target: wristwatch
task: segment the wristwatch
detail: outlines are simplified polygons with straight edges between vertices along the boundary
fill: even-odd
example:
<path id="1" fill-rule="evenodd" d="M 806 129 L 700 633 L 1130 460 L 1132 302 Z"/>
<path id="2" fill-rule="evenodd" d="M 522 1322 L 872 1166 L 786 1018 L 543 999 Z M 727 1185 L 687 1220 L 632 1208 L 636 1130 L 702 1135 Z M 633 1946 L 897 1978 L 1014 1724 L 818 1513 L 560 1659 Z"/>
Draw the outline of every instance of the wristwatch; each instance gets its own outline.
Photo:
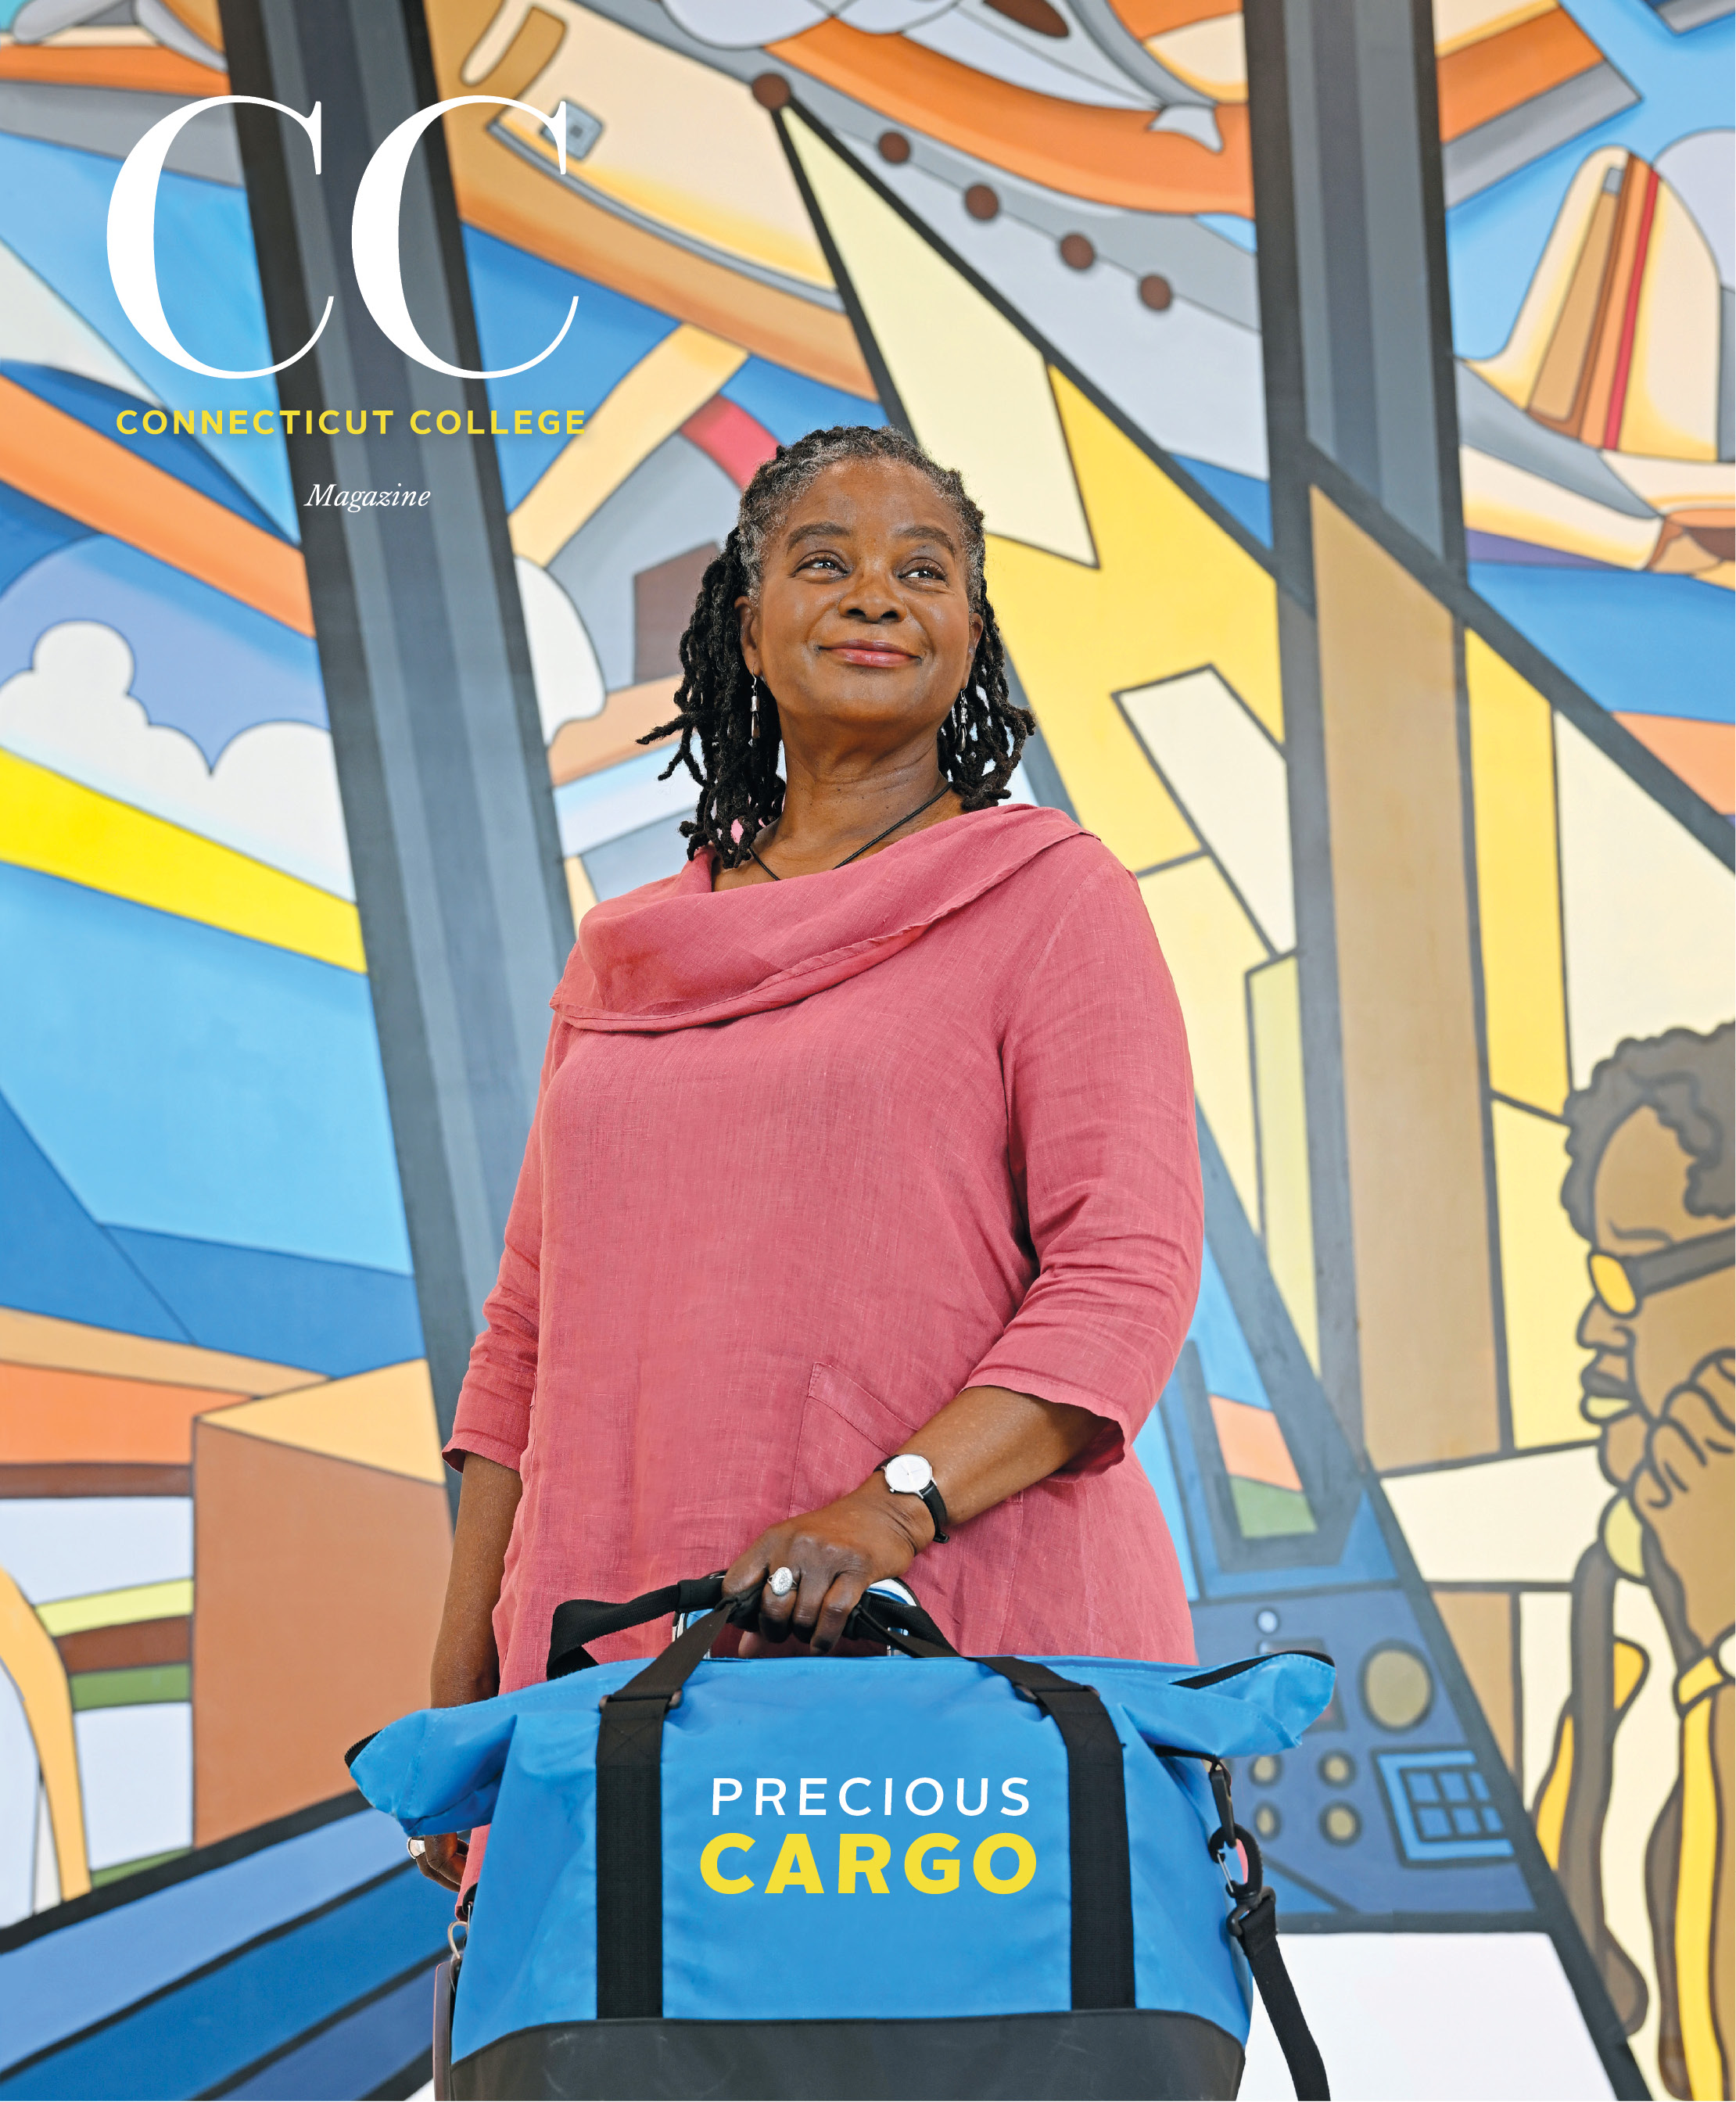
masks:
<path id="1" fill-rule="evenodd" d="M 948 1541 L 948 1514 L 928 1461 L 919 1455 L 902 1453 L 881 1462 L 879 1470 L 884 1473 L 890 1492 L 918 1495 L 928 1508 L 934 1526 L 934 1541 L 937 1545 Z"/>

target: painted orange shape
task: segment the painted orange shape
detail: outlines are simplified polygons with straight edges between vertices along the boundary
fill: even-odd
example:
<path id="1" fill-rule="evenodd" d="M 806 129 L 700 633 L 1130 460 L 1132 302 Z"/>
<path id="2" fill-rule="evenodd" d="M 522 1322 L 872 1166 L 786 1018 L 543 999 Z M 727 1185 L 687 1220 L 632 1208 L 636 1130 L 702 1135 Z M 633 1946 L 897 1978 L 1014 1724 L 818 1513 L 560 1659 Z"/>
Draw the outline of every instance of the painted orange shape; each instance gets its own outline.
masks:
<path id="1" fill-rule="evenodd" d="M 52 1368 L 0 1364 L 0 1466 L 85 1462 L 144 1463 L 186 1466 L 191 1460 L 192 1422 L 197 1415 L 246 1397 L 211 1390 L 128 1380 Z"/>
<path id="2" fill-rule="evenodd" d="M 1276 1416 L 1271 1410 L 1212 1395 L 1210 1398 L 1215 1426 L 1227 1471 L 1233 1476 L 1300 1492 L 1302 1487 Z"/>
<path id="3" fill-rule="evenodd" d="M 1736 725 L 1665 716 L 1618 712 L 1616 721 L 1675 772 L 1718 814 L 1728 817 L 1736 812 Z"/>
<path id="4" fill-rule="evenodd" d="M 315 632 L 305 569 L 299 550 L 8 379 L 0 377 L 0 477 L 33 498 L 215 587 L 305 636 Z"/>
<path id="5" fill-rule="evenodd" d="M 1586 71 L 1601 61 L 1599 49 L 1567 13 L 1557 8 L 1449 54 L 1437 62 L 1441 133 L 1443 140 L 1454 140 L 1484 122 Z"/>
<path id="6" fill-rule="evenodd" d="M 1240 12 L 1239 6 L 1225 6 L 1225 0 L 1110 0 L 1113 10 L 1127 29 L 1140 41 L 1228 13 Z"/>
<path id="7" fill-rule="evenodd" d="M 158 46 L 118 43 L 105 45 L 8 45 L 0 48 L 0 80 L 101 88 L 117 88 L 173 95 L 183 98 L 202 98 L 228 93 L 228 75 Z"/>

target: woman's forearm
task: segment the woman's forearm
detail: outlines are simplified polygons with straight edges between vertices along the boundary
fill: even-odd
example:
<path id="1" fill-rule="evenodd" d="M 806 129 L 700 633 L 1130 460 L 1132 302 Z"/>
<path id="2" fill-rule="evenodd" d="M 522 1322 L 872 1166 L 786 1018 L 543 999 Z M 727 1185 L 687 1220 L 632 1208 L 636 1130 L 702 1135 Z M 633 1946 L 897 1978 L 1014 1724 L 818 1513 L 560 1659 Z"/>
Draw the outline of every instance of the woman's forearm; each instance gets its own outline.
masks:
<path id="1" fill-rule="evenodd" d="M 505 1558 L 523 1483 L 515 1470 L 472 1453 L 466 1457 L 444 1612 L 431 1671 L 431 1705 L 441 1708 L 493 1697 L 498 1687 L 499 1666 L 491 1621 L 499 1596 Z"/>
<path id="2" fill-rule="evenodd" d="M 731 1598 L 760 1591 L 773 1569 L 787 1565 L 799 1580 L 796 1588 L 760 1596 L 760 1634 L 744 1638 L 744 1647 L 782 1640 L 792 1627 L 822 1651 L 835 1646 L 865 1588 L 880 1576 L 901 1576 L 934 1538 L 934 1519 L 919 1496 L 891 1492 L 883 1473 L 879 1473 L 822 1510 L 793 1518 L 768 1529 L 732 1564 L 723 1581 Z M 900 1448 L 927 1458 L 951 1521 L 961 1524 L 1064 1466 L 1100 1435 L 1104 1421 L 1089 1411 L 998 1387 L 969 1388 L 946 1404 Z"/>
<path id="3" fill-rule="evenodd" d="M 1068 1465 L 1103 1430 L 1103 1420 L 1085 1408 L 1050 1402 L 999 1386 L 968 1388 L 945 1406 L 899 1448 L 928 1459 L 951 1519 L 962 1523 Z M 923 1535 L 932 1527 L 920 1499 L 906 1494 L 893 1500 Z"/>

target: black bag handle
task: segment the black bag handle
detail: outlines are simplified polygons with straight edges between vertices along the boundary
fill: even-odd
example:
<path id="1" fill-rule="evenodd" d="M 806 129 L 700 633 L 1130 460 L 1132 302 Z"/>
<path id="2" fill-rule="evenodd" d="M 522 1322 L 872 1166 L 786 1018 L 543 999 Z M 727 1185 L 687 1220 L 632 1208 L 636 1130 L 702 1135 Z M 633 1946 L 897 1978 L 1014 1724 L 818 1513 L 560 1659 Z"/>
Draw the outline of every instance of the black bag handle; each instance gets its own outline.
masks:
<path id="1" fill-rule="evenodd" d="M 700 1579 L 681 1580 L 622 1603 L 584 1599 L 566 1601 L 553 1614 L 546 1678 L 555 1679 L 596 1665 L 587 1646 L 596 1639 L 635 1628 L 666 1614 L 681 1615 L 708 1611 L 724 1603 L 721 1572 Z M 921 1605 L 895 1600 L 871 1591 L 865 1593 L 843 1631 L 845 1640 L 882 1641 L 911 1656 L 959 1654 Z M 732 1603 L 731 1623 L 757 1630 L 757 1597 Z"/>
<path id="2" fill-rule="evenodd" d="M 669 1613 L 689 1613 L 715 1608 L 723 1599 L 722 1578 L 720 1572 L 703 1578 L 679 1581 L 622 1603 L 585 1599 L 568 1600 L 556 1608 L 552 1620 L 546 1678 L 552 1680 L 596 1665 L 585 1645 L 605 1636 L 627 1630 Z"/>
<path id="3" fill-rule="evenodd" d="M 725 1624 L 751 1625 L 757 1616 L 752 1601 L 724 1601 L 720 1575 L 671 1585 L 622 1605 L 573 1600 L 556 1609 L 549 1677 L 562 1676 L 594 1663 L 582 1643 L 672 1612 L 711 1609 L 601 1705 L 597 1755 L 597 2017 L 662 2018 L 662 1976 L 661 1753 L 663 1721 Z M 974 1659 L 1007 1679 L 1058 1727 L 1068 1755 L 1072 2003 L 1075 2009 L 1132 2008 L 1136 2004 L 1132 1905 L 1122 1745 L 1097 1691 L 1022 1657 Z M 1275 1896 L 1264 1884 L 1258 1842 L 1232 1818 L 1228 1769 L 1210 1755 L 1170 1750 L 1170 1755 L 1207 1758 L 1221 1822 L 1207 1843 L 1215 1860 L 1240 1843 L 1250 1871 L 1245 1882 L 1229 1882 L 1233 1906 L 1228 1929 L 1242 1945 L 1301 2102 L 1330 2102 L 1326 2073 L 1278 1947 Z M 883 1640 L 913 1657 L 960 1655 L 923 1608 L 866 1593 L 846 1625 L 846 1638 Z"/>

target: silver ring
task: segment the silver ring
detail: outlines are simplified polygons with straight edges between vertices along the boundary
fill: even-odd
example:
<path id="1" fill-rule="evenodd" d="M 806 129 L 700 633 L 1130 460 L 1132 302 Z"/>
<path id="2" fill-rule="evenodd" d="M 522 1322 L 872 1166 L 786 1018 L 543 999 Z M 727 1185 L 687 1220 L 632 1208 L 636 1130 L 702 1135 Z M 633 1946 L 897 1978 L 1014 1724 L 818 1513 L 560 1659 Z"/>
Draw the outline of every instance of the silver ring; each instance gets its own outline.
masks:
<path id="1" fill-rule="evenodd" d="M 427 1842 L 424 1838 L 418 1837 L 409 1839 L 407 1845 L 408 1854 L 413 1858 L 420 1859 L 427 1852 Z"/>
<path id="2" fill-rule="evenodd" d="M 771 1573 L 767 1587 L 773 1597 L 780 1599 L 788 1596 L 796 1587 L 798 1581 L 796 1574 L 787 1566 L 781 1566 Z"/>

